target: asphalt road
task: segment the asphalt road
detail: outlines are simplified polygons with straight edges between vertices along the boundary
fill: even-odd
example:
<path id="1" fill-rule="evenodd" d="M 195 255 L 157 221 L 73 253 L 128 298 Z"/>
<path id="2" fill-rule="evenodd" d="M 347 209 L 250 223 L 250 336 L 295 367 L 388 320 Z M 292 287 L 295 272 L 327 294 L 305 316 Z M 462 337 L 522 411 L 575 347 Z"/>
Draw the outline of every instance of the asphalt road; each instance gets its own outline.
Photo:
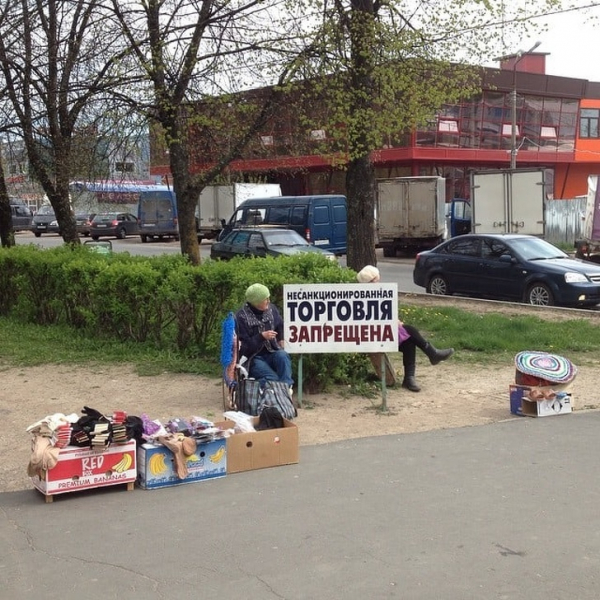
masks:
<path id="1" fill-rule="evenodd" d="M 491 425 L 377 437 L 302 447 L 299 464 L 243 473 L 172 488 L 128 491 L 114 487 L 66 494 L 47 505 L 36 489 L 0 494 L 0 571 L 2 578 L 2 598 L 13 600 L 135 600 L 194 599 L 213 600 L 540 600 L 597 600 L 600 596 L 600 511 L 600 454 L 596 452 L 600 411 L 584 411 L 578 414 L 541 418 L 516 417 Z M 505 393 L 508 413 L 508 393 L 501 384 L 497 393 Z"/>

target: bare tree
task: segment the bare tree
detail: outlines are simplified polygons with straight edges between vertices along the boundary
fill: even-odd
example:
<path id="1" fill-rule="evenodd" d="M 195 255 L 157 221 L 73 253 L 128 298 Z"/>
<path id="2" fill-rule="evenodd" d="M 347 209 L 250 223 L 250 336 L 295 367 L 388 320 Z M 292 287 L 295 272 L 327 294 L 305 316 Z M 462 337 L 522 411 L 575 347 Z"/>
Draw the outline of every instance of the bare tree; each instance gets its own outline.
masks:
<path id="1" fill-rule="evenodd" d="M 112 87 L 132 75 L 126 64 L 126 58 L 102 0 L 6 0 L 0 11 L 0 67 L 6 86 L 6 94 L 25 145 L 32 174 L 40 183 L 55 212 L 65 242 L 79 244 L 79 239 L 69 201 L 69 183 L 73 173 L 80 170 L 82 161 L 94 161 L 94 144 L 84 144 L 80 141 L 95 133 L 95 121 L 106 109 Z M 91 155 L 84 157 L 84 151 Z"/>
<path id="2" fill-rule="evenodd" d="M 174 190 L 177 198 L 180 236 L 182 252 L 196 265 L 200 260 L 195 221 L 195 213 L 200 193 L 205 186 L 215 181 L 271 116 L 281 96 L 281 87 L 293 76 L 304 45 L 304 38 L 298 35 L 297 21 L 284 19 L 285 4 L 277 2 L 266 3 L 260 0 L 236 0 L 224 3 L 216 0 L 191 0 L 184 3 L 155 1 L 123 3 L 113 0 L 113 9 L 133 53 L 151 85 L 152 101 L 148 106 L 138 101 L 138 106 L 158 125 L 153 128 L 154 138 L 161 138 L 168 155 Z M 197 151 L 207 140 L 202 138 L 227 130 L 227 142 L 214 157 L 211 167 L 203 172 L 192 172 L 192 159 Z M 264 81 L 275 84 L 254 97 L 253 103 L 235 92 Z"/>

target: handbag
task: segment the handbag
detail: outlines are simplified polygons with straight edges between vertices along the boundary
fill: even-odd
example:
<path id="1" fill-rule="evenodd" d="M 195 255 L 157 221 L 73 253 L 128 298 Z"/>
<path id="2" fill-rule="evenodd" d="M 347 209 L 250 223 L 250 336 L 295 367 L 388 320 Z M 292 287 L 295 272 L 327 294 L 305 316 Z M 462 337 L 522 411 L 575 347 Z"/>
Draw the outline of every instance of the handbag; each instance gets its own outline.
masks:
<path id="1" fill-rule="evenodd" d="M 236 394 L 236 403 L 235 410 L 240 411 L 252 416 L 258 416 L 262 395 L 259 381 L 254 379 L 247 378 L 241 380 Z"/>
<path id="2" fill-rule="evenodd" d="M 297 410 L 293 403 L 289 387 L 286 383 L 278 381 L 272 381 L 268 380 L 265 385 L 260 402 L 259 413 L 266 407 L 273 407 L 277 409 L 283 418 L 290 420 L 294 419 L 297 415 Z"/>

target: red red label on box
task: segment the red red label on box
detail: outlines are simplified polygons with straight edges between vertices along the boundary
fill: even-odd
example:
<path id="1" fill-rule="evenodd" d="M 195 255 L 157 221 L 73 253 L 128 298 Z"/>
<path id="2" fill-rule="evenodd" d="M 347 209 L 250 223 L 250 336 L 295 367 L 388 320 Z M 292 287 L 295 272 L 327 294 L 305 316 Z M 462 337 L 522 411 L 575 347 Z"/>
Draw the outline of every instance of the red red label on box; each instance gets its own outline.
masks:
<path id="1" fill-rule="evenodd" d="M 101 452 L 86 448 L 66 447 L 60 451 L 58 461 L 55 467 L 41 473 L 39 477 L 33 477 L 32 481 L 35 487 L 47 495 L 122 483 L 135 482 L 137 476 L 136 459 L 136 444 L 133 440 L 125 444 L 113 445 Z"/>

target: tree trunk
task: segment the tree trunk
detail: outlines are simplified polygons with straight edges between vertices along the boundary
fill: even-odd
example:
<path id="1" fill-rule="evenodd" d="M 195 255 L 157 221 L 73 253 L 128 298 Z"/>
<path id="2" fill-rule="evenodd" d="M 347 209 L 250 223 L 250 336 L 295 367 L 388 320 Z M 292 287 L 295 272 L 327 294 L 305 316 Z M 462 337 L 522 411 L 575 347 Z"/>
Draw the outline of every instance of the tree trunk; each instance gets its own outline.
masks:
<path id="1" fill-rule="evenodd" d="M 3 172 L 3 164 L 0 156 L 0 241 L 2 247 L 10 247 L 15 245 L 14 231 L 12 225 L 12 221 L 9 198 L 7 187 Z"/>
<path id="2" fill-rule="evenodd" d="M 70 171 L 68 166 L 71 155 L 64 149 L 65 139 L 54 139 L 55 157 L 55 163 L 52 170 L 47 167 L 32 138 L 26 141 L 30 166 L 32 171 L 42 186 L 53 208 L 60 229 L 60 233 L 65 243 L 79 245 L 81 242 L 76 229 L 75 217 L 70 204 L 69 191 L 69 181 Z"/>
<path id="3" fill-rule="evenodd" d="M 347 235 L 348 244 L 347 257 L 347 266 L 358 271 L 368 264 L 376 265 L 374 226 L 375 182 L 375 174 L 373 166 L 368 156 L 364 156 L 350 161 L 347 168 L 346 183 L 348 206 Z"/>
<path id="4" fill-rule="evenodd" d="M 76 230 L 76 224 L 74 215 L 69 202 L 68 193 L 62 192 L 58 192 L 48 196 L 54 210 L 60 229 L 60 233 L 65 243 L 79 245 L 81 242 L 78 234 Z"/>
<path id="5" fill-rule="evenodd" d="M 183 255 L 187 256 L 192 264 L 199 265 L 201 260 L 196 227 L 195 211 L 198 203 L 199 191 L 194 183 L 194 178 L 189 171 L 188 153 L 184 145 L 178 142 L 172 142 L 169 146 L 170 164 L 177 204 L 180 241 L 181 251 Z M 171 139 L 177 140 L 181 139 L 179 132 L 175 135 L 171 135 Z"/>
<path id="6" fill-rule="evenodd" d="M 351 0 L 352 10 L 350 23 L 351 57 L 350 77 L 352 90 L 350 103 L 352 118 L 349 134 L 351 157 L 347 167 L 346 184 L 348 203 L 348 217 L 347 236 L 348 242 L 347 265 L 357 271 L 369 264 L 376 265 L 374 230 L 375 172 L 370 159 L 370 139 L 371 115 L 374 109 L 373 100 L 376 96 L 374 92 L 373 69 L 373 36 L 374 6 L 372 0 Z"/>

